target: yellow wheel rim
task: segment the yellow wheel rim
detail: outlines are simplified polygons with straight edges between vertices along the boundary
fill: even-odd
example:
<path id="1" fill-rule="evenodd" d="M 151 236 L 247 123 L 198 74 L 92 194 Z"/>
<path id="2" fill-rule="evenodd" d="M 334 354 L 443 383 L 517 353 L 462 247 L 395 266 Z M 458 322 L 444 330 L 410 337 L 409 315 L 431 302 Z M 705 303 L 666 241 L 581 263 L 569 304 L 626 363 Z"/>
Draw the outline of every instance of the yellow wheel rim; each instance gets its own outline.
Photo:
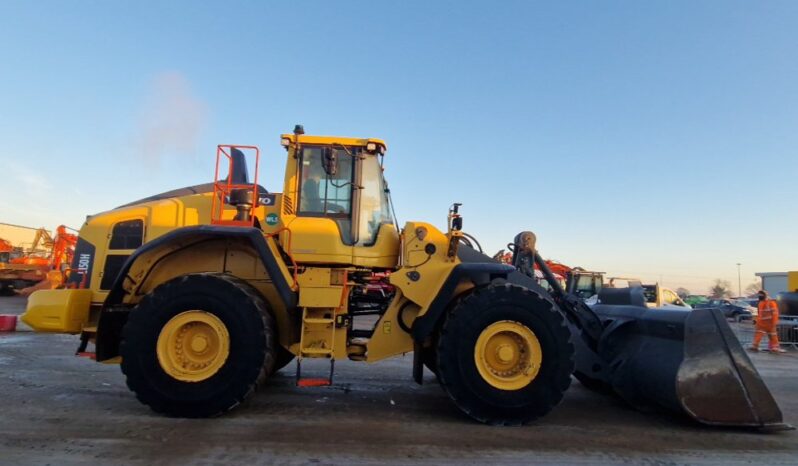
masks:
<path id="1" fill-rule="evenodd" d="M 230 341 L 229 334 L 225 325 L 217 316 L 204 311 L 193 310 L 183 312 L 175 316 L 166 323 L 160 332 L 157 342 L 157 356 L 162 369 L 169 375 L 178 380 L 189 382 L 199 382 L 207 379 L 214 375 L 224 364 L 228 357 Z"/>
<path id="2" fill-rule="evenodd" d="M 493 323 L 484 329 L 479 336 L 476 343 L 474 355 L 476 366 L 483 379 L 493 387 L 504 390 L 519 390 L 530 384 L 537 376 L 541 366 L 542 358 L 542 351 L 540 343 L 533 331 L 521 323 L 514 321 L 505 320 Z"/>

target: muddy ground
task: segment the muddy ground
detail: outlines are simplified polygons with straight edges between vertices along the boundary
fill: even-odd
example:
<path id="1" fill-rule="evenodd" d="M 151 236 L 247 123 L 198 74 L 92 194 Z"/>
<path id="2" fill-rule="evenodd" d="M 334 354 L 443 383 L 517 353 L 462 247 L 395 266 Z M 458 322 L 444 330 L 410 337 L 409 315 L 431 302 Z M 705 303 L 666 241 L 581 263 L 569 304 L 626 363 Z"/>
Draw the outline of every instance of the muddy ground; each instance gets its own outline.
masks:
<path id="1" fill-rule="evenodd" d="M 200 420 L 173 419 L 156 415 L 135 400 L 117 366 L 105 365 L 73 356 L 78 337 L 17 332 L 0 334 L 0 464 L 16 465 L 25 464 L 147 464 L 241 465 L 246 464 L 518 464 L 541 463 L 592 464 L 798 464 L 798 431 L 767 434 L 742 430 L 701 427 L 679 418 L 638 413 L 615 399 L 595 394 L 574 382 L 561 405 L 545 418 L 527 426 L 515 428 L 488 427 L 472 422 L 458 411 L 428 373 L 422 387 L 411 381 L 411 357 L 401 357 L 373 365 L 345 361 L 337 363 L 335 387 L 295 388 L 292 365 L 275 375 L 251 401 L 221 418 Z M 798 424 L 798 352 L 792 351 L 785 355 L 757 354 L 752 357 L 780 404 L 787 422 Z M 15 297 L 0 297 L 0 313 L 22 313 L 25 300 Z M 303 374 L 312 369 L 303 364 Z"/>

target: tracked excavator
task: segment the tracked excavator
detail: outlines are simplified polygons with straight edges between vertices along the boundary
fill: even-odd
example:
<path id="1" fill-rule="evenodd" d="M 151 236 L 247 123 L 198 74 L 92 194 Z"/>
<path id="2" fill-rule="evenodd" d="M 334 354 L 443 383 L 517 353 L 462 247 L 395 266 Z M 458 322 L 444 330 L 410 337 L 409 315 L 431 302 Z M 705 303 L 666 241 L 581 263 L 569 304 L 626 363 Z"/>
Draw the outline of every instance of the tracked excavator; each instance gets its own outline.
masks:
<path id="1" fill-rule="evenodd" d="M 34 292 L 22 320 L 38 331 L 80 334 L 78 354 L 104 362 L 119 362 L 131 391 L 154 411 L 174 416 L 203 417 L 219 415 L 243 403 L 270 374 L 293 362 L 298 386 L 331 385 L 336 359 L 372 362 L 413 352 L 413 378 L 421 384 L 424 366 L 431 370 L 452 401 L 469 417 L 488 424 L 519 425 L 545 415 L 561 401 L 574 373 L 585 385 L 615 393 L 635 406 L 666 408 L 706 424 L 771 428 L 784 427 L 778 406 L 721 315 L 711 310 L 682 313 L 649 310 L 633 290 L 603 290 L 593 310 L 577 296 L 566 292 L 538 253 L 535 234 L 524 231 L 514 238 L 511 264 L 502 264 L 485 255 L 464 232 L 459 203 L 451 206 L 444 231 L 420 220 L 397 224 L 382 167 L 387 146 L 381 139 L 310 136 L 300 127 L 280 137 L 287 159 L 282 193 L 267 192 L 257 181 L 260 152 L 253 146 L 218 146 L 215 182 L 170 191 L 88 217 L 79 234 L 68 288 Z M 320 374 L 302 364 L 311 358 L 329 362 Z M 533 279 L 536 264 L 549 285 L 549 292 Z M 374 324 L 364 329 L 354 324 L 367 317 Z M 253 180 L 248 175 L 247 163 L 255 168 Z"/>

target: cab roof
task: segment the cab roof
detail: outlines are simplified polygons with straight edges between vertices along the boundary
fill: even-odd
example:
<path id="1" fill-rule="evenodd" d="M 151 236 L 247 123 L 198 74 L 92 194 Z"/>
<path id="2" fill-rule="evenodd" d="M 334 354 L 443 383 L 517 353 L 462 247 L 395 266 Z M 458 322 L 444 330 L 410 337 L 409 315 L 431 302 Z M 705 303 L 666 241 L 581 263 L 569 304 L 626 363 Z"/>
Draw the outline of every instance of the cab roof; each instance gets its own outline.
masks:
<path id="1" fill-rule="evenodd" d="M 297 142 L 296 138 L 298 137 L 298 142 L 301 144 L 317 144 L 321 145 L 340 144 L 346 146 L 357 146 L 364 147 L 369 143 L 374 143 L 381 145 L 387 149 L 387 145 L 384 140 L 375 138 L 359 138 L 330 136 L 298 135 L 292 134 L 281 134 L 281 140 L 288 139 L 292 142 Z"/>

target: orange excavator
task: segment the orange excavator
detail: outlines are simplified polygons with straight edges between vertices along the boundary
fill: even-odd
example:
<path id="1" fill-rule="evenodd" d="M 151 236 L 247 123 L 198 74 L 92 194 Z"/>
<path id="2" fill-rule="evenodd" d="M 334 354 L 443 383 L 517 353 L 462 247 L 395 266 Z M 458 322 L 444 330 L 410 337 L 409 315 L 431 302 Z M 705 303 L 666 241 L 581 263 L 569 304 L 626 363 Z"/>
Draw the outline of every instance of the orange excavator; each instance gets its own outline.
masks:
<path id="1" fill-rule="evenodd" d="M 12 289 L 26 296 L 39 289 L 51 289 L 60 287 L 64 283 L 68 272 L 66 268 L 72 261 L 77 240 L 77 235 L 68 232 L 66 226 L 60 225 L 56 230 L 56 235 L 54 239 L 46 229 L 40 228 L 37 232 L 28 254 L 13 258 L 9 257 L 7 261 L 0 262 L 0 291 L 7 292 Z M 9 254 L 14 248 L 6 241 L 2 241 L 0 248 L 4 247 L 4 242 L 9 248 Z M 42 249 L 49 251 L 46 256 L 41 254 Z"/>
<path id="2" fill-rule="evenodd" d="M 44 255 L 41 251 L 47 251 L 52 252 L 55 242 L 49 232 L 43 228 L 39 228 L 36 232 L 34 239 L 27 253 L 19 257 L 13 258 L 8 262 L 12 264 L 40 266 L 48 266 L 50 263 L 50 254 Z M 66 234 L 66 227 L 61 224 L 58 228 Z"/>
<path id="3" fill-rule="evenodd" d="M 11 243 L 4 239 L 0 238 L 0 262 L 8 262 L 10 258 L 9 259 L 10 254 L 14 249 Z"/>

